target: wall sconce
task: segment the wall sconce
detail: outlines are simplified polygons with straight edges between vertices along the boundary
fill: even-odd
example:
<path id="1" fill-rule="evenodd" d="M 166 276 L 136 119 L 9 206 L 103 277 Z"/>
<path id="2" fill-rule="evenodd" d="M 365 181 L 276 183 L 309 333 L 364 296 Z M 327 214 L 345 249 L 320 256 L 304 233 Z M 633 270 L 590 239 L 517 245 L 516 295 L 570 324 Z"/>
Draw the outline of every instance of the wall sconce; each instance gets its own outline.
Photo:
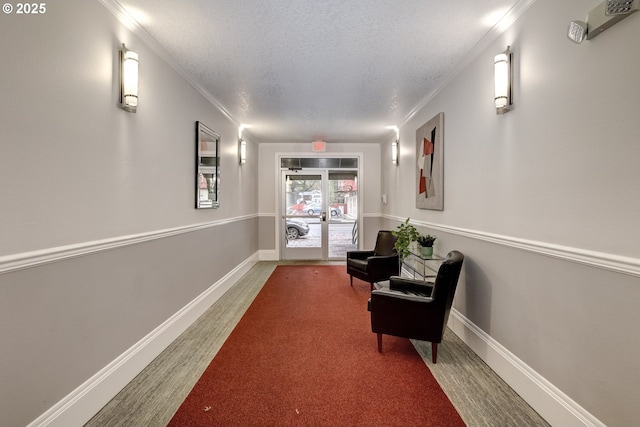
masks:
<path id="1" fill-rule="evenodd" d="M 241 164 L 245 164 L 246 162 L 246 152 L 247 154 L 246 142 L 244 139 L 240 139 L 239 142 L 239 163 Z"/>
<path id="2" fill-rule="evenodd" d="M 138 103 L 138 66 L 139 62 L 137 53 L 126 49 L 126 48 L 123 42 L 120 54 L 120 102 L 123 109 L 129 112 L 135 113 Z"/>
<path id="3" fill-rule="evenodd" d="M 497 115 L 509 112 L 513 104 L 512 101 L 512 53 L 510 50 L 510 46 L 508 46 L 506 51 L 495 56 L 494 61 L 495 87 L 495 95 L 494 100 Z"/>
<path id="4" fill-rule="evenodd" d="M 395 165 L 399 164 L 398 163 L 398 140 L 394 140 L 392 143 L 391 147 L 391 151 L 392 163 Z"/>
<path id="5" fill-rule="evenodd" d="M 391 150 L 392 162 L 395 166 L 396 165 L 398 164 L 399 142 L 399 130 L 398 126 L 393 125 L 395 126 L 387 126 L 386 129 L 390 129 L 395 131 L 396 135 L 396 136 L 395 140 L 391 143 Z"/>
<path id="6" fill-rule="evenodd" d="M 238 152 L 239 164 L 246 164 L 246 157 L 247 151 L 246 142 L 242 136 L 244 129 L 251 128 L 253 125 L 244 124 L 240 124 L 238 131 Z"/>

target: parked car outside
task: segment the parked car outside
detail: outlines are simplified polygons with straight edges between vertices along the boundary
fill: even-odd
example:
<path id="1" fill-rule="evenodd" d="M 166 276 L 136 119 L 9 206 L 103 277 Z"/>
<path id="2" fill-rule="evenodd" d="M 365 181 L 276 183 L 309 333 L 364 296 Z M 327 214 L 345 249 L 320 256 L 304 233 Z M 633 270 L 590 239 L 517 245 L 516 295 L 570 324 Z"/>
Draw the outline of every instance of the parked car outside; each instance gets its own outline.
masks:
<path id="1" fill-rule="evenodd" d="M 288 218 L 286 221 L 286 235 L 287 239 L 296 239 L 309 233 L 309 226 L 305 221 L 301 220 Z"/>
<path id="2" fill-rule="evenodd" d="M 319 204 L 315 203 L 310 205 L 306 205 L 303 209 L 309 215 L 320 214 L 322 211 L 322 206 Z M 330 214 L 332 217 L 336 217 L 341 216 L 341 210 L 335 207 L 330 207 Z"/>
<path id="3" fill-rule="evenodd" d="M 287 209 L 287 214 L 292 215 L 299 215 L 306 214 L 306 209 L 309 205 L 305 203 L 301 202 L 290 206 Z"/>

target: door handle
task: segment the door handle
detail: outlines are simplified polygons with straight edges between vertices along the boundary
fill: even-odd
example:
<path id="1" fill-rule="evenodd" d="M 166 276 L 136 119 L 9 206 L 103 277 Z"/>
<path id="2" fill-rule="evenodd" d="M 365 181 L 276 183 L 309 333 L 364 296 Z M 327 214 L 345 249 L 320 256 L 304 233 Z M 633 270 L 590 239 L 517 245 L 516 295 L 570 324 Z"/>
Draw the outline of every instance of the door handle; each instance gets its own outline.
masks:
<path id="1" fill-rule="evenodd" d="M 322 221 L 325 222 L 326 222 L 326 211 L 323 211 L 321 215 Z"/>

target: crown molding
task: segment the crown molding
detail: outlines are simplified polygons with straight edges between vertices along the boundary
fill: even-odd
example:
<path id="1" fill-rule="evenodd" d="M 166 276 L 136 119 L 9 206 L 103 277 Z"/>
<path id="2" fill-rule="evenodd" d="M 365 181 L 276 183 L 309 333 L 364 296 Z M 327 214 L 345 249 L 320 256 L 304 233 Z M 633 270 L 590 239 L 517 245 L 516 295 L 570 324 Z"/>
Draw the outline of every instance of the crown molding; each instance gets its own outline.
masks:
<path id="1" fill-rule="evenodd" d="M 536 0 L 521 0 L 510 9 L 490 30 L 464 57 L 462 61 L 430 92 L 420 101 L 398 125 L 401 129 L 405 125 L 421 110 L 428 104 L 464 70 L 473 61 L 493 42 L 513 24 Z"/>
<path id="2" fill-rule="evenodd" d="M 178 74 L 192 86 L 206 99 L 228 119 L 237 126 L 239 127 L 240 123 L 234 119 L 229 111 L 197 80 L 190 75 L 171 54 L 136 21 L 117 0 L 98 0 L 110 12 L 129 30 L 138 37 L 154 52 L 157 54 L 175 70 Z"/>

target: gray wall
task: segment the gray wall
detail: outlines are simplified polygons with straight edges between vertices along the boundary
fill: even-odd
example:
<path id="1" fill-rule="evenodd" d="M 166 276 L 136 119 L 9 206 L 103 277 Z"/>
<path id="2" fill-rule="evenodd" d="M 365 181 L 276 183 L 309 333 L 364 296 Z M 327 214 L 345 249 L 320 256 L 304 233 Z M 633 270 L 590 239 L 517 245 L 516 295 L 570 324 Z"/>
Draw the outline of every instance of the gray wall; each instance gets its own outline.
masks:
<path id="1" fill-rule="evenodd" d="M 400 130 L 400 166 L 384 170 L 383 189 L 390 197 L 384 212 L 390 226 L 409 216 L 424 230 L 437 234 L 436 253 L 457 249 L 467 254 L 463 278 L 454 306 L 462 315 L 602 423 L 614 426 L 635 425 L 640 418 L 637 358 L 640 346 L 636 329 L 640 321 L 640 311 L 634 306 L 640 299 L 640 264 L 638 245 L 640 238 L 640 166 L 638 103 L 640 99 L 640 51 L 634 47 L 640 36 L 640 14 L 635 14 L 590 41 L 577 46 L 565 37 L 569 21 L 583 18 L 599 2 L 538 0 L 505 32 L 486 46 Z M 445 168 L 444 211 L 432 211 L 415 209 L 415 131 L 439 112 L 444 112 Z M 514 111 L 496 116 L 493 104 L 493 57 L 509 45 L 513 46 L 515 67 Z M 383 151 L 383 164 L 391 163 L 388 145 Z M 552 422 L 555 414 L 543 413 Z"/>
<path id="2" fill-rule="evenodd" d="M 237 266 L 256 250 L 254 242 L 257 231 L 257 218 L 218 227 L 129 245 L 119 248 L 36 266 L 0 275 L 0 334 L 3 344 L 0 372 L 4 386 L 0 389 L 1 425 L 25 425 L 47 410 L 139 341 L 219 280 L 228 272 L 230 266 Z M 226 242 L 223 248 L 211 248 L 214 241 Z"/>
<path id="3" fill-rule="evenodd" d="M 0 189 L 0 342 L 0 425 L 15 426 L 28 424 L 258 251 L 258 226 L 256 185 L 257 157 L 254 144 L 249 144 L 249 162 L 240 168 L 237 161 L 237 127 L 176 72 L 172 66 L 122 24 L 98 1 L 58 1 L 47 3 L 47 14 L 35 16 L 0 15 L 0 51 L 4 59 L 0 64 Z M 201 120 L 221 135 L 221 208 L 214 210 L 195 210 L 195 120 Z M 123 42 L 140 56 L 140 102 L 136 115 L 117 108 L 117 79 L 118 49 Z"/>
<path id="4" fill-rule="evenodd" d="M 124 27 L 98 2 L 58 1 L 47 5 L 47 14 L 23 19 L 1 13 L 0 114 L 0 330 L 0 385 L 0 415 L 1 424 L 22 425 L 29 423 L 259 249 L 275 249 L 269 216 L 275 218 L 275 158 L 249 143 L 248 163 L 240 168 L 236 158 L 237 125 L 228 120 L 143 41 Z M 640 416 L 636 356 L 640 350 L 634 331 L 640 316 L 632 304 L 640 299 L 637 219 L 640 215 L 640 156 L 638 111 L 640 54 L 631 41 L 640 37 L 637 13 L 593 40 L 576 46 L 566 39 L 566 28 L 570 20 L 583 18 L 597 2 L 537 0 L 516 23 L 480 54 L 400 130 L 400 165 L 392 168 L 388 148 L 339 146 L 337 151 L 365 151 L 364 212 L 366 235 L 410 216 L 424 229 L 437 233 L 436 252 L 459 249 L 468 255 L 455 309 L 606 425 L 632 425 Z M 441 110 L 445 112 L 445 211 L 425 211 L 414 209 L 415 130 Z M 194 121 L 202 120 L 223 136 L 221 209 L 198 211 L 194 208 Z M 140 54 L 140 107 L 135 115 L 117 108 L 117 50 L 122 42 Z M 492 106 L 492 59 L 511 44 L 516 62 L 515 111 L 497 117 Z M 124 244 L 95 253 L 89 249 L 113 240 Z M 128 236 L 148 235 L 150 240 L 127 244 Z M 185 227 L 194 231 L 174 234 L 165 231 Z M 74 258 L 56 257 L 79 247 Z M 388 193 L 389 203 L 383 207 L 378 199 Z M 56 260 L 42 265 L 42 254 Z M 620 264 L 627 273 L 612 272 Z"/>

